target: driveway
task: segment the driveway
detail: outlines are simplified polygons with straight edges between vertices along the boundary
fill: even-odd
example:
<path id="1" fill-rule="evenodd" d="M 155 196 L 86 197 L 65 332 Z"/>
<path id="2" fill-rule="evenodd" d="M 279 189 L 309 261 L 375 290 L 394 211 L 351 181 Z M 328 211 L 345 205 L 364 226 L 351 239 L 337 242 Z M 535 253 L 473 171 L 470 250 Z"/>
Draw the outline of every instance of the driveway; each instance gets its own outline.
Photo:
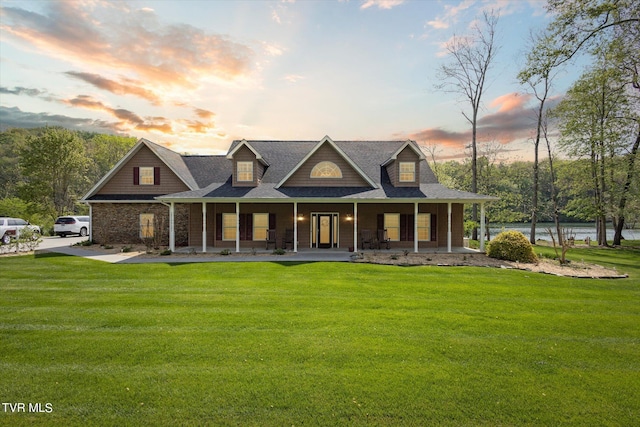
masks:
<path id="1" fill-rule="evenodd" d="M 63 238 L 56 236 L 47 236 L 42 238 L 42 242 L 38 245 L 37 250 L 50 250 L 67 247 L 71 246 L 89 238 L 85 237 L 71 237 Z M 0 254 L 8 253 L 9 251 L 14 252 L 15 250 L 15 245 L 2 245 L 0 248 Z"/>

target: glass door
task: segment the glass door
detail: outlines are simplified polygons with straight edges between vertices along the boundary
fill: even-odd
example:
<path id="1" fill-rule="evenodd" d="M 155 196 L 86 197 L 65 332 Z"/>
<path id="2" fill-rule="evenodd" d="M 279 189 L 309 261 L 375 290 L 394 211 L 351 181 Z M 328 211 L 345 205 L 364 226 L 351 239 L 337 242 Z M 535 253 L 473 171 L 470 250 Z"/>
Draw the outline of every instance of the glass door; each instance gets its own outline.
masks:
<path id="1" fill-rule="evenodd" d="M 338 247 L 338 213 L 312 213 L 311 222 L 311 248 L 331 248 Z"/>

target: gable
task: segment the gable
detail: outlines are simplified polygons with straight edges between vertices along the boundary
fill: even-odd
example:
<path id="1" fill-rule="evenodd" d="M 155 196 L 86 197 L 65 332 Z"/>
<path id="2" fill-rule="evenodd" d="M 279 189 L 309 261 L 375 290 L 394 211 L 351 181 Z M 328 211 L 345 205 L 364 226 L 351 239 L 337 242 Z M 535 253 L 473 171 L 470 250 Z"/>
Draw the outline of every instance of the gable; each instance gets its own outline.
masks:
<path id="1" fill-rule="evenodd" d="M 327 136 L 326 136 L 290 171 L 274 188 L 287 187 L 368 187 L 377 188 L 376 183 L 339 147 Z M 337 175 L 341 177 L 324 177 L 315 174 L 312 178 L 311 173 L 316 166 L 323 163 L 330 166 L 332 170 L 338 169 L 341 171 Z"/>
<path id="2" fill-rule="evenodd" d="M 369 187 L 371 186 L 351 164 L 330 144 L 323 144 L 319 148 L 312 153 L 304 162 L 299 165 L 287 180 L 283 183 L 282 187 Z M 312 177 L 312 171 L 318 172 L 319 170 L 328 171 L 328 167 L 332 168 L 335 167 L 339 169 L 340 178 L 326 177 L 327 173 L 314 173 L 315 177 Z"/>
<path id="3" fill-rule="evenodd" d="M 112 174 L 93 195 L 104 195 L 127 194 L 134 195 L 141 194 L 167 194 L 189 190 L 188 186 L 150 149 L 145 145 L 143 145 Z M 136 168 L 154 168 L 154 178 L 157 184 L 153 185 L 140 185 L 140 183 L 136 178 Z"/>

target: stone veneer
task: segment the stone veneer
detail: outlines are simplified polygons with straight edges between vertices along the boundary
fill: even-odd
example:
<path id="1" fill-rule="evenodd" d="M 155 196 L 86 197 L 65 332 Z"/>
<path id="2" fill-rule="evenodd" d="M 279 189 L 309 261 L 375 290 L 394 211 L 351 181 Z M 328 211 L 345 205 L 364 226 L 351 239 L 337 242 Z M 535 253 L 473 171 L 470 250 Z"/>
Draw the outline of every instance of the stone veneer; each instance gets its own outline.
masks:
<path id="1" fill-rule="evenodd" d="M 139 218 L 141 213 L 153 213 L 157 219 L 163 218 L 163 228 L 162 245 L 169 246 L 169 207 L 160 203 L 93 203 L 92 208 L 92 216 L 93 242 L 101 244 L 141 244 Z M 175 206 L 175 246 L 186 246 L 188 243 L 189 205 L 179 205 Z"/>

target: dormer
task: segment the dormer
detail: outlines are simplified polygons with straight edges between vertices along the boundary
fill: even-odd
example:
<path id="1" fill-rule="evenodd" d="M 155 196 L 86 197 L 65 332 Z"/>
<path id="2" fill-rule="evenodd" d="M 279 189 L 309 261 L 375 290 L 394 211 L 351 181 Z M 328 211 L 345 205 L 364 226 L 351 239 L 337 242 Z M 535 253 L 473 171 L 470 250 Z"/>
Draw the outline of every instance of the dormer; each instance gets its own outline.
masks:
<path id="1" fill-rule="evenodd" d="M 414 142 L 409 140 L 402 145 L 382 166 L 386 168 L 387 173 L 393 186 L 398 187 L 419 187 L 420 183 L 420 162 L 425 159 L 424 155 Z"/>
<path id="2" fill-rule="evenodd" d="M 233 162 L 233 170 L 232 185 L 235 187 L 256 187 L 260 182 L 264 174 L 266 169 L 269 165 L 262 157 L 246 140 L 242 140 L 227 154 L 227 158 Z"/>

